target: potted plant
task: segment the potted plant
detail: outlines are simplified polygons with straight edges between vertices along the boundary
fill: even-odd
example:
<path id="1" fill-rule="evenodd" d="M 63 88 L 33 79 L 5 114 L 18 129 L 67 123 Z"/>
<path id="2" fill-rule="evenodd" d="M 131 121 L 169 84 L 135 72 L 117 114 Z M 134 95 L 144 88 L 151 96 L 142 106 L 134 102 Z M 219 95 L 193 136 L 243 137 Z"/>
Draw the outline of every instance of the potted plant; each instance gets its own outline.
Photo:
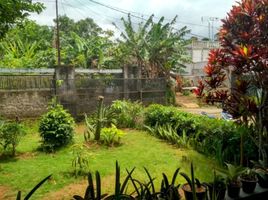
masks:
<path id="1" fill-rule="evenodd" d="M 205 200 L 206 198 L 206 193 L 207 189 L 206 189 L 205 185 L 201 184 L 199 180 L 194 177 L 194 172 L 193 165 L 191 162 L 191 178 L 186 174 L 182 172 L 180 174 L 186 179 L 187 183 L 182 185 L 182 190 L 184 191 L 185 199 L 188 200 Z"/>
<path id="2" fill-rule="evenodd" d="M 257 175 L 259 185 L 263 188 L 268 188 L 268 169 L 264 161 L 260 160 L 257 162 L 251 161 L 253 162 L 255 171 Z"/>
<path id="3" fill-rule="evenodd" d="M 248 169 L 244 171 L 240 176 L 240 180 L 242 184 L 242 190 L 246 193 L 253 193 L 256 187 L 257 181 L 258 180 L 256 174 L 256 172 L 255 171 L 251 169 Z"/>
<path id="4" fill-rule="evenodd" d="M 226 183 L 224 177 L 218 174 L 216 175 L 215 171 L 214 173 L 214 178 L 213 182 L 207 183 L 206 184 L 208 188 L 208 193 L 210 198 L 208 199 L 215 200 L 223 200 L 225 199 L 226 187 Z"/>
<path id="5" fill-rule="evenodd" d="M 234 198 L 239 196 L 240 189 L 241 185 L 241 183 L 238 178 L 244 170 L 245 169 L 241 166 L 236 166 L 227 163 L 227 170 L 226 175 L 227 175 L 226 179 L 227 183 L 227 193 L 229 197 Z"/>

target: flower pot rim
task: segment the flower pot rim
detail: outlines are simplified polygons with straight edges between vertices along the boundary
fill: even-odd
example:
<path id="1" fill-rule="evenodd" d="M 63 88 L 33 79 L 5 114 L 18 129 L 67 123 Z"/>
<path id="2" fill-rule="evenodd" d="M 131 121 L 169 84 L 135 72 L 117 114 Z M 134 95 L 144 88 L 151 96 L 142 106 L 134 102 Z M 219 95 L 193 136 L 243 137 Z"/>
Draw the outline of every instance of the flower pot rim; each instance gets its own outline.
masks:
<path id="1" fill-rule="evenodd" d="M 256 176 L 254 180 L 253 179 L 249 179 L 241 178 L 240 176 L 240 181 L 243 182 L 258 182 L 258 178 Z"/>
<path id="2" fill-rule="evenodd" d="M 201 184 L 201 189 L 202 187 L 203 191 L 196 191 L 196 193 L 205 193 L 207 190 L 206 186 L 203 184 Z M 182 185 L 181 188 L 182 190 L 188 192 L 193 192 L 188 190 L 187 189 L 186 191 L 185 186 L 190 184 L 186 183 Z"/>

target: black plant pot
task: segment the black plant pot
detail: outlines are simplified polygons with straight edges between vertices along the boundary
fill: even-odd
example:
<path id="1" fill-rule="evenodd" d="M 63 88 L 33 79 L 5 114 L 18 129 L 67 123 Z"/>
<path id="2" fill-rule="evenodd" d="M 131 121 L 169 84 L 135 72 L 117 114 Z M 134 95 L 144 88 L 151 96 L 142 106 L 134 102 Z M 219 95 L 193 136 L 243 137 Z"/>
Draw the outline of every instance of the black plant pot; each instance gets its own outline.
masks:
<path id="1" fill-rule="evenodd" d="M 227 184 L 227 193 L 229 197 L 234 198 L 238 197 L 240 192 L 240 184 Z"/>
<path id="2" fill-rule="evenodd" d="M 268 188 L 268 174 L 264 174 L 264 177 L 263 177 L 258 174 L 257 173 L 258 182 L 260 186 L 260 187 L 264 188 Z"/>
<path id="3" fill-rule="evenodd" d="M 193 200 L 193 194 L 190 188 L 189 184 L 184 184 L 182 187 L 183 192 L 184 190 L 185 199 L 188 200 Z M 196 192 L 197 200 L 205 200 L 206 198 L 206 187 L 202 185 L 201 184 L 201 188 L 199 190 L 197 187 Z"/>
<path id="4" fill-rule="evenodd" d="M 242 190 L 246 193 L 253 193 L 256 187 L 257 182 L 257 178 L 256 180 L 249 180 L 241 179 L 242 186 Z"/>
<path id="5" fill-rule="evenodd" d="M 216 200 L 224 200 L 225 198 L 226 188 L 216 188 L 215 190 Z M 209 185 L 211 186 L 207 186 L 209 187 L 209 195 L 210 199 L 213 199 L 213 186 Z"/>

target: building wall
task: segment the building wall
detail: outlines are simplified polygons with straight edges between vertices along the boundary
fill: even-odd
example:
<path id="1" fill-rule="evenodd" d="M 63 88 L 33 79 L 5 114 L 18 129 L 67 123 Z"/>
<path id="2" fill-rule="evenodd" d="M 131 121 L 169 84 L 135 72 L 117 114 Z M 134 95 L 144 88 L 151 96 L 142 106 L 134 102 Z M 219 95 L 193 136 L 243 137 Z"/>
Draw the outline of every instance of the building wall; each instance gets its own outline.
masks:
<path id="1" fill-rule="evenodd" d="M 191 57 L 191 59 L 192 63 L 190 63 L 186 64 L 186 68 L 185 70 L 187 75 L 197 75 L 202 76 L 204 75 L 203 70 L 203 69 L 206 64 L 208 60 L 209 53 L 211 49 L 217 48 L 219 47 L 219 43 L 218 42 L 202 41 L 193 41 L 192 44 L 187 47 L 188 49 L 189 54 Z"/>

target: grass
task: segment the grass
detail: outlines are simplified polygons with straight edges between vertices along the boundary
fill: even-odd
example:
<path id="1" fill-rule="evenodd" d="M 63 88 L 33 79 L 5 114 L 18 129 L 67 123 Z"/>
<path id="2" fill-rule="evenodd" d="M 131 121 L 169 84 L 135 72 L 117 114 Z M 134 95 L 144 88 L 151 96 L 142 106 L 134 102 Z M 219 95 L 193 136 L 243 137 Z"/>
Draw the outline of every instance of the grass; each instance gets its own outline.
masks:
<path id="1" fill-rule="evenodd" d="M 88 147 L 92 157 L 89 162 L 91 172 L 98 170 L 100 172 L 102 179 L 113 176 L 115 169 L 115 161 L 118 160 L 121 167 L 122 177 L 126 175 L 125 168 L 132 169 L 135 165 L 134 177 L 145 181 L 147 180 L 143 167 L 145 166 L 151 173 L 153 177 L 157 177 L 156 184 L 159 185 L 163 171 L 170 177 L 178 166 L 183 172 L 190 173 L 190 162 L 193 161 L 195 166 L 195 175 L 202 181 L 208 181 L 213 179 L 211 171 L 218 166 L 211 160 L 193 150 L 179 149 L 172 146 L 143 132 L 134 130 L 125 130 L 126 134 L 122 141 L 123 145 L 116 147 L 109 148 L 102 146 L 98 146 L 93 144 Z M 59 190 L 65 186 L 74 183 L 79 183 L 84 177 L 76 178 L 69 175 L 72 170 L 71 164 L 73 157 L 70 146 L 63 149 L 54 154 L 48 154 L 37 151 L 40 139 L 35 130 L 25 136 L 18 147 L 19 156 L 12 159 L 0 159 L 0 186 L 7 186 L 11 188 L 6 195 L 6 199 L 13 199 L 19 189 L 25 195 L 37 183 L 49 174 L 53 174 L 53 178 L 43 185 L 36 193 L 32 199 L 41 199 L 48 193 Z M 79 143 L 83 142 L 83 134 L 81 134 L 83 128 L 81 125 L 76 129 L 81 133 L 76 133 L 75 138 L 75 143 Z M 104 192 L 113 192 L 113 182 L 104 188 Z M 186 181 L 180 176 L 178 179 L 181 184 Z"/>

